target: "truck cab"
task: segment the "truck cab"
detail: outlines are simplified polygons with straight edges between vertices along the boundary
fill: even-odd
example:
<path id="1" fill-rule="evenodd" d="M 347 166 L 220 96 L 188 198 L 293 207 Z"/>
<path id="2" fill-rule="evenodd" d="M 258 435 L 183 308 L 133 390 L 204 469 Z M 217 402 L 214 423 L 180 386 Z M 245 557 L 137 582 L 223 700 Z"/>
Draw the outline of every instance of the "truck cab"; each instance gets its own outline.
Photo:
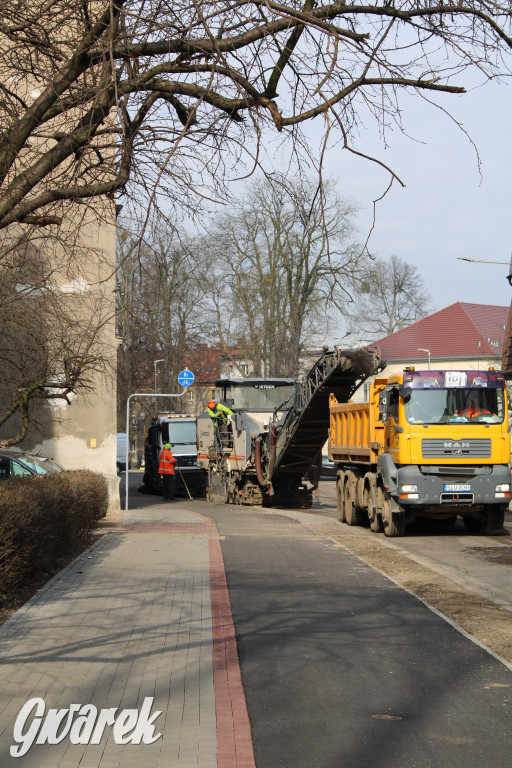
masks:
<path id="1" fill-rule="evenodd" d="M 495 371 L 417 371 L 407 368 L 402 374 L 392 377 L 381 388 L 377 399 L 378 420 L 375 432 L 378 437 L 379 449 L 377 463 L 385 485 L 394 494 L 398 504 L 410 514 L 415 512 L 435 516 L 462 514 L 467 528 L 477 531 L 482 528 L 482 520 L 488 520 L 489 532 L 501 529 L 504 512 L 510 500 L 510 438 L 508 430 L 507 398 L 503 373 Z"/>
<path id="2" fill-rule="evenodd" d="M 391 454 L 396 465 L 431 463 L 433 459 L 439 465 L 507 464 L 510 459 L 510 441 L 508 428 L 506 389 L 503 374 L 493 371 L 422 371 L 406 370 L 401 374 L 391 377 L 378 393 L 378 424 L 383 428 L 382 449 Z"/>
<path id="3" fill-rule="evenodd" d="M 206 472 L 198 466 L 197 457 L 196 426 L 196 417 L 189 414 L 168 413 L 158 415 L 155 423 L 149 428 L 145 446 L 145 460 L 144 485 L 148 491 L 156 493 L 161 492 L 161 482 L 158 472 L 160 454 L 165 443 L 170 443 L 172 452 L 177 460 L 176 471 L 176 494 L 181 495 L 187 495 L 187 489 L 192 495 L 203 496 L 206 488 Z"/>

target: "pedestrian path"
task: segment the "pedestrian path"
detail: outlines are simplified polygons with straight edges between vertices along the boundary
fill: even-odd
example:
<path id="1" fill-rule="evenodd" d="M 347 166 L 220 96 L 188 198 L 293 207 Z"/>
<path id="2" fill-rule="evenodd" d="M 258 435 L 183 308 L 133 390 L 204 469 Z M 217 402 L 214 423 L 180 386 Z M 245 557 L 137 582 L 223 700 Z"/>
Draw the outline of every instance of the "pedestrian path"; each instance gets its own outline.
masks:
<path id="1" fill-rule="evenodd" d="M 88 550 L 57 575 L 0 629 L 0 767 L 30 768 L 254 768 L 254 759 L 221 550 L 214 521 L 188 508 L 186 501 L 143 508 L 124 515 L 123 524 L 105 534 Z M 24 722 L 20 713 L 31 707 Z M 24 755 L 12 756 L 12 747 Z M 100 738 L 102 717 L 106 722 Z"/>

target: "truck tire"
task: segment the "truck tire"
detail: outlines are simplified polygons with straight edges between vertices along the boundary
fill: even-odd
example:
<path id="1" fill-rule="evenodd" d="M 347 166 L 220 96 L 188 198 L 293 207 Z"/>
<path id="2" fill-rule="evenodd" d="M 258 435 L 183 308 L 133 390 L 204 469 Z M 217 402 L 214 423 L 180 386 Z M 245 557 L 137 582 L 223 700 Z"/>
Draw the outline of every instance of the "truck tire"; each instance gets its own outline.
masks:
<path id="1" fill-rule="evenodd" d="M 337 505 L 338 519 L 341 523 L 346 522 L 345 514 L 344 499 L 344 488 L 345 476 L 343 471 L 339 471 L 337 475 L 336 486 L 336 493 Z"/>
<path id="2" fill-rule="evenodd" d="M 467 531 L 471 533 L 496 536 L 501 534 L 503 530 L 505 510 L 495 505 L 487 505 L 485 512 L 485 519 L 478 518 L 467 516 L 463 517 L 464 526 Z"/>
<path id="3" fill-rule="evenodd" d="M 385 536 L 390 537 L 400 537 L 404 535 L 405 531 L 405 512 L 391 512 L 390 497 L 388 493 L 385 489 L 379 487 L 379 491 L 381 492 L 382 504 L 382 522 Z"/>
<path id="4" fill-rule="evenodd" d="M 505 510 L 495 505 L 489 505 L 486 510 L 486 517 L 483 523 L 483 527 L 482 532 L 486 535 L 494 536 L 499 535 L 503 532 Z"/>
<path id="5" fill-rule="evenodd" d="M 358 504 L 357 491 L 357 485 L 359 481 L 355 473 L 351 471 L 346 471 L 344 493 L 346 523 L 350 526 L 362 526 L 364 522 L 362 507 Z"/>
<path id="6" fill-rule="evenodd" d="M 364 475 L 358 475 L 356 478 L 356 487 L 355 492 L 356 502 L 356 506 L 361 509 L 367 509 L 368 504 L 366 488 L 366 481 Z"/>

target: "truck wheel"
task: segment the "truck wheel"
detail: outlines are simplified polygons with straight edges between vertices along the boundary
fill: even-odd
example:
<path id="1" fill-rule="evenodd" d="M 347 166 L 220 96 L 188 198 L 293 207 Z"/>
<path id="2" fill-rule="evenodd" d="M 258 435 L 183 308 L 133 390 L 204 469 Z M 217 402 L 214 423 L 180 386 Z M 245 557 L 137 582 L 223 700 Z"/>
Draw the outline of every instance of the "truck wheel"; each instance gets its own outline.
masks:
<path id="1" fill-rule="evenodd" d="M 345 477 L 343 472 L 338 472 L 336 484 L 336 493 L 337 505 L 338 519 L 341 523 L 346 522 L 344 502 L 344 483 Z"/>
<path id="2" fill-rule="evenodd" d="M 370 528 L 372 532 L 379 533 L 383 531 L 383 524 L 381 515 L 375 511 L 372 517 L 369 517 L 370 523 Z"/>
<path id="3" fill-rule="evenodd" d="M 503 508 L 498 508 L 494 505 L 489 505 L 486 509 L 486 517 L 483 522 L 482 531 L 483 535 L 490 535 L 494 536 L 502 534 L 503 529 L 505 512 Z"/>
<path id="4" fill-rule="evenodd" d="M 382 520 L 385 536 L 390 537 L 400 537 L 404 535 L 405 529 L 405 512 L 392 512 L 391 509 L 389 494 L 382 488 L 383 501 L 382 506 Z"/>
<path id="5" fill-rule="evenodd" d="M 364 523 L 364 515 L 362 507 L 359 503 L 358 499 L 357 486 L 360 481 L 362 484 L 362 478 L 358 479 L 356 475 L 352 471 L 348 471 L 346 474 L 344 499 L 345 501 L 345 514 L 347 524 L 351 526 L 362 526 Z"/>

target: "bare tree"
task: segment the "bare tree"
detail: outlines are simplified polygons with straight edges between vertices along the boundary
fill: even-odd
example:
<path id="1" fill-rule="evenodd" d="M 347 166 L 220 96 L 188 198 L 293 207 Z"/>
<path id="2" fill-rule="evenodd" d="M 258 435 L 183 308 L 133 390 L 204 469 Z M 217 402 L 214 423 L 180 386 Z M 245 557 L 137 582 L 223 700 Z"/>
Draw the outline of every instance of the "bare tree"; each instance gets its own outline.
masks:
<path id="1" fill-rule="evenodd" d="M 357 271 L 361 248 L 355 243 L 352 223 L 354 216 L 354 208 L 335 194 L 333 185 L 328 183 L 321 190 L 316 182 L 308 181 L 291 182 L 280 176 L 249 185 L 233 213 L 220 219 L 210 232 L 204 248 L 212 267 L 211 290 L 217 303 L 219 332 L 228 348 L 236 338 L 246 339 L 246 353 L 251 359 L 258 376 L 264 372 L 274 376 L 294 376 L 298 374 L 301 352 L 321 327 L 323 337 L 329 329 L 330 312 L 337 317 L 340 304 L 349 296 L 342 287 Z"/>
<path id="2" fill-rule="evenodd" d="M 353 332 L 366 339 L 384 337 L 424 317 L 432 311 L 431 298 L 425 287 L 424 280 L 416 267 L 398 256 L 392 255 L 388 260 L 378 259 L 367 262 L 366 272 L 361 280 L 355 282 L 353 301 L 345 306 L 345 315 Z"/>
<path id="3" fill-rule="evenodd" d="M 342 0 L 243 1 L 167 0 L 0 0 L 0 255 L 13 253 L 12 240 L 34 241 L 42 228 L 47 234 L 46 248 L 51 251 L 80 232 L 85 209 L 111 222 L 114 196 L 148 206 L 165 197 L 167 203 L 193 211 L 203 198 L 226 200 L 227 182 L 245 162 L 249 174 L 261 163 L 267 138 L 272 132 L 290 141 L 297 153 L 314 163 L 300 126 L 322 116 L 328 142 L 339 141 L 349 152 L 360 125 L 373 119 L 379 130 L 402 124 L 401 93 L 408 90 L 429 101 L 439 94 L 463 93 L 465 75 L 495 78 L 510 72 L 511 22 L 510 3 L 481 1 L 435 3 L 405 0 L 357 6 Z M 66 380 L 63 356 L 47 381 Z M 87 350 L 77 349 L 77 358 L 90 359 Z M 9 301 L 21 298 L 11 291 Z"/>
<path id="4" fill-rule="evenodd" d="M 324 115 L 326 127 L 348 150 L 360 124 L 372 117 L 381 129 L 402 123 L 400 94 L 407 90 L 431 100 L 437 93 L 462 94 L 468 69 L 490 79 L 510 72 L 510 3 L 475 0 L 439 3 L 404 0 L 350 6 L 345 0 L 293 0 L 289 2 L 215 0 L 52 0 L 36 3 L 25 0 L 0 0 L 0 230 L 16 223 L 26 226 L 57 225 L 70 212 L 67 203 L 125 191 L 130 179 L 138 185 L 138 200 L 155 201 L 157 190 L 183 206 L 192 191 L 207 196 L 219 193 L 225 176 L 244 156 L 251 166 L 257 165 L 268 128 L 293 139 L 298 150 L 301 145 L 300 124 Z"/>
<path id="5" fill-rule="evenodd" d="M 165 392 L 177 392 L 181 390 L 178 384 L 178 373 L 185 366 L 188 354 L 204 339 L 203 332 L 209 315 L 205 294 L 203 254 L 186 235 L 177 235 L 176 229 L 169 228 L 161 219 L 153 222 L 142 245 L 138 246 L 138 231 L 129 236 L 125 232 L 118 240 L 118 259 L 117 280 L 118 332 L 122 339 L 118 372 L 118 422 L 123 425 L 125 400 L 133 391 L 142 391 L 153 383 L 153 364 L 156 359 L 165 360 L 160 368 L 159 389 Z"/>

